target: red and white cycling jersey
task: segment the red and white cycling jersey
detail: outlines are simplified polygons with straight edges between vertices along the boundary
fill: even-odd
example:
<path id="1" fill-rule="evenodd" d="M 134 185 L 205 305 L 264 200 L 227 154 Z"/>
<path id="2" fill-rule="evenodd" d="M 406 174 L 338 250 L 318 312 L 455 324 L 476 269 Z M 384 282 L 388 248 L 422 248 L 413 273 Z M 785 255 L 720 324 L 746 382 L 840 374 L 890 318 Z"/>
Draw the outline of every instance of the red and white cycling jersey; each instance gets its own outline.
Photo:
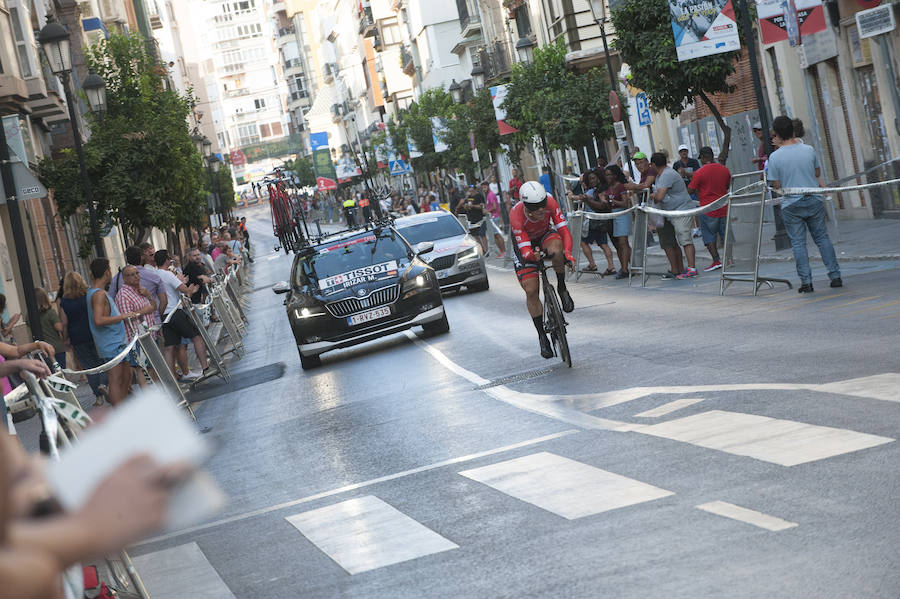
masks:
<path id="1" fill-rule="evenodd" d="M 562 239 L 565 256 L 570 260 L 573 243 L 566 219 L 555 199 L 548 195 L 546 208 L 541 219 L 537 221 L 530 220 L 522 202 L 517 203 L 510 212 L 510 224 L 513 237 L 523 260 L 531 262 L 537 261 L 532 243 L 540 241 L 550 232 L 557 232 Z"/>

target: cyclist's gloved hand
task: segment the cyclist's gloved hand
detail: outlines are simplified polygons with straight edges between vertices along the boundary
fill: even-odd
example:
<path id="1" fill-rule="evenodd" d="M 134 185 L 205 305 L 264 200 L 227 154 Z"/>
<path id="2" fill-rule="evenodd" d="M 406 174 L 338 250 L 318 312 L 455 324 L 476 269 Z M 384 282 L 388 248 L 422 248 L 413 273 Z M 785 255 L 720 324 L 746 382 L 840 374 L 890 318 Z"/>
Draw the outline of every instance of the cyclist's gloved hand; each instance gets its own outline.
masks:
<path id="1" fill-rule="evenodd" d="M 533 250 L 530 246 L 527 246 L 523 248 L 522 247 L 521 252 L 523 260 L 527 262 L 538 262 L 540 258 Z"/>
<path id="2" fill-rule="evenodd" d="M 564 252 L 565 258 L 567 263 L 572 264 L 575 262 L 573 257 L 570 251 L 566 251 Z"/>

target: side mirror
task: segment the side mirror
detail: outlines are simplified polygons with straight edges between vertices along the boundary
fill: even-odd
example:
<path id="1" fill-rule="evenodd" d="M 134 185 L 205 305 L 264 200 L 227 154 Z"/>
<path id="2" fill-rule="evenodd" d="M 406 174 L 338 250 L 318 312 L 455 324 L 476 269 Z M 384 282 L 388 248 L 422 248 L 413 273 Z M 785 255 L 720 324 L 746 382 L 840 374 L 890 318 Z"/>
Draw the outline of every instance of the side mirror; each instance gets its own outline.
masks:
<path id="1" fill-rule="evenodd" d="M 279 281 L 272 286 L 272 291 L 276 294 L 283 294 L 291 292 L 291 287 L 289 283 L 285 281 Z"/>
<path id="2" fill-rule="evenodd" d="M 434 243 L 432 242 L 425 241 L 421 242 L 415 246 L 416 255 L 422 255 L 434 251 Z"/>

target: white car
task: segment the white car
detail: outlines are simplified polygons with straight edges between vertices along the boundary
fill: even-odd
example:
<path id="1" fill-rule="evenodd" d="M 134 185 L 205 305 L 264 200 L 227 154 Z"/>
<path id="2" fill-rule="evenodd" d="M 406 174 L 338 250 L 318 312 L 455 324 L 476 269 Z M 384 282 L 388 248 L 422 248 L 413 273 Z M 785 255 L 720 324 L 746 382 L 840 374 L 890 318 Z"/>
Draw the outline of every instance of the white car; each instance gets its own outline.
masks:
<path id="1" fill-rule="evenodd" d="M 439 285 L 442 291 L 457 289 L 464 286 L 471 290 L 482 291 L 490 288 L 484 258 L 479 242 L 469 234 L 451 213 L 442 210 L 435 212 L 427 212 L 395 219 L 394 225 L 401 235 L 414 247 L 421 242 L 434 242 L 434 250 L 422 256 L 436 272 Z"/>

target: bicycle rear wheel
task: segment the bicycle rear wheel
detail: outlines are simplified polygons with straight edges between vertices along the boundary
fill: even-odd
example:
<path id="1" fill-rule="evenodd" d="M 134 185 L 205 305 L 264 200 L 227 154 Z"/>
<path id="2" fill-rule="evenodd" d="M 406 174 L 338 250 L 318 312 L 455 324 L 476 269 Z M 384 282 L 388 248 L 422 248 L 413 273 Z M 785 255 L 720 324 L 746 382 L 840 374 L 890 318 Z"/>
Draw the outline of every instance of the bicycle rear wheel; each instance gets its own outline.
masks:
<path id="1" fill-rule="evenodd" d="M 566 335 L 566 323 L 557 292 L 544 275 L 543 279 L 544 285 L 544 323 L 553 345 L 558 356 L 571 368 L 572 362 Z"/>

